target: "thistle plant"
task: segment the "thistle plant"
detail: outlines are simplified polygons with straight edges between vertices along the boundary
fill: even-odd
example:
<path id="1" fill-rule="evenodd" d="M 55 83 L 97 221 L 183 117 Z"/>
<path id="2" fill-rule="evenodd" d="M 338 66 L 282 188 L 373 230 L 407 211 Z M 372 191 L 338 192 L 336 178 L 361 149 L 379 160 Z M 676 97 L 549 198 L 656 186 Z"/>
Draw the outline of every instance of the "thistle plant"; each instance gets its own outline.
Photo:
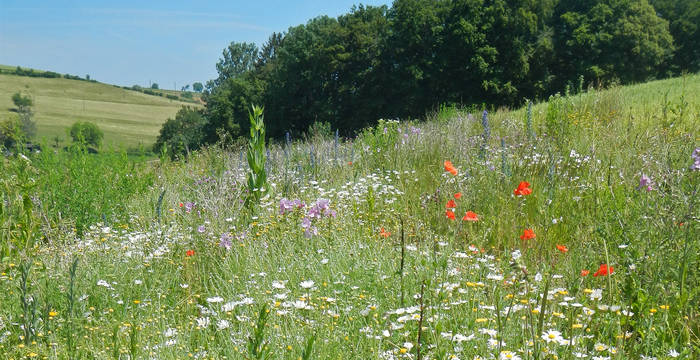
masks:
<path id="1" fill-rule="evenodd" d="M 250 169 L 248 175 L 248 186 L 250 193 L 247 204 L 250 205 L 252 200 L 258 201 L 263 193 L 267 191 L 267 177 L 265 169 L 265 128 L 263 118 L 263 108 L 253 105 L 252 112 L 249 112 L 250 126 L 250 137 L 248 147 L 247 158 Z"/>

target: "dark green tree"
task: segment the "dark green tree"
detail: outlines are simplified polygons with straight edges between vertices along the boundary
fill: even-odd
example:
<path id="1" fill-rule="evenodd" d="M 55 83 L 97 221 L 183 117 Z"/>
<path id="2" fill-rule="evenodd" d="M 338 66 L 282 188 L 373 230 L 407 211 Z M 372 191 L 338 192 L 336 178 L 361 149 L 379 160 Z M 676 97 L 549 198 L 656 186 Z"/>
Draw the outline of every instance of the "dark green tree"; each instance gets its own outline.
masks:
<path id="1" fill-rule="evenodd" d="M 158 137 L 153 146 L 154 153 L 160 153 L 164 151 L 173 159 L 179 156 L 184 155 L 201 147 L 205 139 L 205 128 L 207 121 L 202 110 L 189 107 L 183 107 L 177 113 L 174 119 L 169 119 L 163 124 Z"/>
<path id="2" fill-rule="evenodd" d="M 651 3 L 657 11 L 660 16 L 669 22 L 669 29 L 674 41 L 675 46 L 675 50 L 672 62 L 674 73 L 679 73 L 683 71 L 696 72 L 700 70 L 700 1 L 694 0 L 650 0 Z"/>
<path id="3" fill-rule="evenodd" d="M 555 54 L 556 62 L 554 66 L 560 88 L 582 75 L 587 79 L 605 84 L 617 79 L 624 83 L 644 81 L 656 75 L 660 67 L 673 53 L 673 44 L 667 21 L 658 17 L 653 7 L 645 0 L 595 0 L 589 1 L 561 0 L 555 9 L 553 21 Z"/>
<path id="4" fill-rule="evenodd" d="M 252 43 L 240 43 L 232 42 L 228 47 L 223 50 L 222 58 L 220 58 L 216 65 L 218 76 L 214 81 L 215 85 L 221 85 L 228 79 L 240 77 L 252 70 L 253 70 L 258 57 L 258 49 L 256 45 Z"/>
<path id="5" fill-rule="evenodd" d="M 159 89 L 159 85 L 156 83 L 154 83 L 151 85 L 151 89 Z"/>
<path id="6" fill-rule="evenodd" d="M 200 82 L 196 82 L 192 84 L 192 87 L 193 91 L 197 92 L 201 92 L 204 88 L 202 83 Z"/>
<path id="7" fill-rule="evenodd" d="M 231 43 L 223 52 L 222 57 L 216 65 L 218 74 L 217 79 L 208 82 L 204 97 L 208 122 L 205 127 L 206 141 L 210 143 L 217 141 L 222 133 L 235 137 L 241 136 L 249 130 L 248 110 L 253 103 L 257 103 L 261 98 L 264 87 L 263 83 L 254 72 L 258 54 L 258 49 L 254 44 L 244 43 Z"/>

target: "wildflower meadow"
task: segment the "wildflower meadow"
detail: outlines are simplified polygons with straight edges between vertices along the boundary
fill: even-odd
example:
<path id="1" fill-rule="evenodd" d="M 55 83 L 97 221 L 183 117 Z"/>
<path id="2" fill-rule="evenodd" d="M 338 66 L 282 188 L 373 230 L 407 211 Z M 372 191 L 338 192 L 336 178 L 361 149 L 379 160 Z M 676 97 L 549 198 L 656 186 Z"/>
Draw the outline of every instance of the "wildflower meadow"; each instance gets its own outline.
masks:
<path id="1" fill-rule="evenodd" d="M 700 355 L 700 240 L 697 198 L 700 185 L 700 75 L 554 97 L 516 110 L 445 107 L 424 119 L 384 120 L 348 139 L 332 133 L 289 134 L 284 141 L 264 143 L 263 109 L 254 109 L 250 144 L 224 143 L 198 151 L 182 161 L 136 159 L 115 155 L 101 162 L 85 152 L 26 154 L 2 159 L 0 177 L 4 193 L 0 217 L 0 359 L 485 359 L 698 359 Z"/>

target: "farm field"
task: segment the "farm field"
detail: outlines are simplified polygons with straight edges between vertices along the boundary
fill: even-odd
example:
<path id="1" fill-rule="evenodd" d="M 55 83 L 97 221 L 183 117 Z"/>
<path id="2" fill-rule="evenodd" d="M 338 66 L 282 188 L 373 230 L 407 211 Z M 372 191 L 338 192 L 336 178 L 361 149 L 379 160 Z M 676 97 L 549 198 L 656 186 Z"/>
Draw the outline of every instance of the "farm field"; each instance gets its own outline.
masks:
<path id="1" fill-rule="evenodd" d="M 196 152 L 186 161 L 134 162 L 117 154 L 52 153 L 2 159 L 0 179 L 7 196 L 0 214 L 0 353 L 8 359 L 590 359 L 697 359 L 700 355 L 700 246 L 698 195 L 700 182 L 700 74 L 566 96 L 519 109 L 492 111 L 445 107 L 421 121 L 382 120 L 348 140 L 324 132 L 269 145 L 265 163 L 269 191 L 252 201 L 245 149 L 218 145 Z M 144 102 L 162 99 L 135 93 L 126 106 L 153 111 L 163 105 Z M 50 90 L 36 91 L 37 115 Z M 114 97 L 97 93 L 85 101 L 104 102 L 99 96 Z"/>
<path id="2" fill-rule="evenodd" d="M 33 110 L 38 132 L 37 139 L 44 139 L 49 143 L 53 143 L 56 136 L 62 139 L 61 144 L 67 144 L 70 139 L 65 130 L 77 121 L 85 121 L 94 122 L 104 133 L 104 147 L 135 147 L 142 145 L 147 148 L 154 142 L 163 123 L 169 118 L 173 118 L 181 106 L 197 106 L 192 104 L 124 89 L 107 84 L 59 78 L 49 78 L 31 77 L 0 74 L 0 121 L 12 115 L 13 104 L 11 98 L 13 94 L 19 91 L 35 100 Z"/>

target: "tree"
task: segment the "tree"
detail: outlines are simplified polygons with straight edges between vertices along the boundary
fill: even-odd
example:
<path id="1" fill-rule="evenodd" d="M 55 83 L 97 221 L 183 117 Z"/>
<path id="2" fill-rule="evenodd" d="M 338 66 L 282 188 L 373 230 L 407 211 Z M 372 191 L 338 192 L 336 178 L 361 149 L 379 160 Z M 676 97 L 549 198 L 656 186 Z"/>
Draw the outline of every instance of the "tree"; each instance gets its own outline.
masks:
<path id="1" fill-rule="evenodd" d="M 201 92 L 203 89 L 204 88 L 201 82 L 196 82 L 192 84 L 192 87 L 193 91 L 197 92 Z"/>
<path id="2" fill-rule="evenodd" d="M 205 128 L 207 120 L 201 110 L 189 107 L 182 107 L 177 113 L 174 119 L 169 119 L 163 124 L 158 137 L 153 147 L 154 152 L 159 153 L 165 150 L 172 159 L 183 154 L 187 154 L 191 151 L 199 149 L 205 140 Z"/>
<path id="3" fill-rule="evenodd" d="M 159 85 L 156 83 L 154 83 L 151 85 L 151 89 L 159 89 Z"/>
<path id="4" fill-rule="evenodd" d="M 615 80 L 625 83 L 647 80 L 658 73 L 659 67 L 673 55 L 673 41 L 668 29 L 668 22 L 658 17 L 653 7 L 645 0 L 595 0 L 582 2 L 577 0 L 561 0 L 555 8 L 553 23 L 554 30 L 555 70 L 559 78 L 558 85 L 561 89 L 566 82 L 573 81 L 581 74 L 587 79 L 608 83 Z"/>
<path id="5" fill-rule="evenodd" d="M 79 144 L 83 146 L 87 146 L 91 145 L 95 148 L 100 148 L 104 135 L 103 133 L 96 124 L 89 122 L 75 122 L 68 131 L 68 134 L 72 139 L 74 143 Z"/>
<path id="6" fill-rule="evenodd" d="M 208 82 L 204 96 L 207 106 L 207 117 L 208 121 L 204 129 L 207 142 L 212 143 L 219 140 L 219 134 L 223 131 L 235 138 L 246 133 L 249 127 L 248 110 L 253 103 L 258 103 L 263 91 L 264 86 L 261 80 L 254 73 L 255 65 L 258 54 L 258 50 L 255 44 L 243 43 L 231 43 L 223 52 L 222 57 L 216 64 L 218 75 L 217 79 Z"/>
<path id="7" fill-rule="evenodd" d="M 181 92 L 182 91 L 184 92 L 189 90 L 190 86 L 189 84 L 186 85 L 181 88 Z"/>
<path id="8" fill-rule="evenodd" d="M 12 95 L 12 100 L 14 104 L 17 108 L 17 112 L 19 116 L 19 125 L 21 130 L 24 137 L 29 138 L 33 138 L 36 134 L 36 124 L 33 118 L 33 112 L 31 108 L 33 105 L 33 100 L 27 95 L 23 95 L 19 92 Z"/>
<path id="9" fill-rule="evenodd" d="M 256 45 L 252 43 L 240 43 L 232 42 L 228 47 L 223 50 L 223 57 L 217 62 L 216 67 L 218 74 L 218 78 L 214 80 L 215 85 L 219 85 L 230 78 L 236 78 L 242 76 L 253 69 L 258 56 L 258 49 Z"/>
<path id="10" fill-rule="evenodd" d="M 12 98 L 13 104 L 17 107 L 19 111 L 21 111 L 29 107 L 33 106 L 33 102 L 31 98 L 27 95 L 23 95 L 19 92 L 18 92 L 14 94 L 13 94 Z"/>
<path id="11" fill-rule="evenodd" d="M 700 1 L 694 0 L 650 0 L 651 3 L 661 16 L 669 22 L 669 29 L 674 41 L 676 48 L 672 62 L 676 74 L 684 71 L 697 72 L 700 68 Z"/>

